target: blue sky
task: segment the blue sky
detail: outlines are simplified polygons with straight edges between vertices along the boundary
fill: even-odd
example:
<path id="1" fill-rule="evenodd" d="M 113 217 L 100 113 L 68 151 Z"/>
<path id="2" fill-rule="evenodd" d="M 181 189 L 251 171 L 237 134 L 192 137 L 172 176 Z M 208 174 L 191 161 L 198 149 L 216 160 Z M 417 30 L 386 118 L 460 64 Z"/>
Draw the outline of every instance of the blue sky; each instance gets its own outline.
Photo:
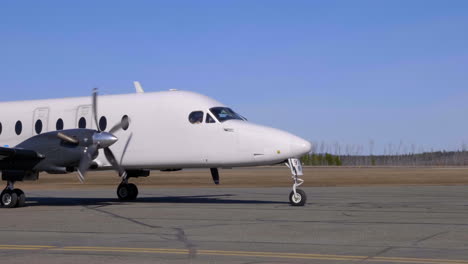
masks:
<path id="1" fill-rule="evenodd" d="M 89 95 L 93 87 L 99 87 L 103 93 L 114 94 L 133 92 L 132 81 L 139 80 L 148 92 L 174 88 L 199 92 L 215 98 L 233 107 L 252 121 L 290 131 L 314 142 L 339 143 L 343 145 L 361 145 L 368 151 L 369 140 L 375 140 L 375 153 L 383 153 L 389 144 L 398 145 L 402 142 L 409 149 L 412 143 L 419 149 L 458 149 L 468 138 L 468 1 L 391 0 L 385 1 L 311 1 L 246 0 L 242 1 L 169 0 L 165 1 L 86 1 L 26 1 L 6 0 L 0 2 L 0 101 L 79 96 Z"/>

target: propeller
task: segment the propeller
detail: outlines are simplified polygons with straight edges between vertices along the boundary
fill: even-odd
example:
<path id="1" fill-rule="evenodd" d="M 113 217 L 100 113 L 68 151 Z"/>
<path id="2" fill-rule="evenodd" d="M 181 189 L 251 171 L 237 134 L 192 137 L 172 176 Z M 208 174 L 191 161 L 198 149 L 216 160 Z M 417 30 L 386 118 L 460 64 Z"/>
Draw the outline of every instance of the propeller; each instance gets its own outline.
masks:
<path id="1" fill-rule="evenodd" d="M 104 148 L 104 152 L 107 159 L 112 165 L 115 171 L 117 171 L 122 178 L 123 180 L 127 177 L 126 172 L 117 161 L 114 154 L 113 153 L 110 149 L 110 148 L 106 147 L 108 148 Z"/>
<path id="2" fill-rule="evenodd" d="M 122 164 L 123 160 L 128 148 L 131 141 L 133 137 L 133 133 L 130 133 L 129 137 L 128 138 L 125 146 L 123 150 L 123 152 L 120 160 L 120 164 Z"/>
<path id="3" fill-rule="evenodd" d="M 84 182 L 86 173 L 90 166 L 94 158 L 94 156 L 98 149 L 98 144 L 94 144 L 89 147 L 85 149 L 79 165 L 77 170 L 78 174 L 78 178 L 82 184 Z"/>
<path id="4" fill-rule="evenodd" d="M 112 127 L 109 131 L 109 133 L 113 134 L 114 133 L 124 128 L 129 126 L 129 121 L 128 117 L 124 117 L 121 121 L 121 122 L 118 123 Z"/>
<path id="5" fill-rule="evenodd" d="M 124 181 L 127 176 L 126 172 L 121 165 L 117 160 L 111 149 L 109 147 L 118 141 L 118 138 L 113 134 L 116 132 L 129 126 L 129 118 L 123 118 L 121 122 L 120 122 L 115 125 L 107 132 L 102 131 L 99 125 L 98 118 L 98 89 L 94 88 L 92 96 L 92 106 L 93 116 L 97 129 L 92 136 L 92 140 L 86 139 L 81 141 L 77 138 L 69 136 L 62 132 L 57 134 L 58 137 L 65 142 L 72 144 L 85 146 L 84 150 L 77 169 L 78 174 L 78 178 L 83 184 L 87 172 L 91 166 L 94 159 L 97 157 L 99 149 L 103 149 L 106 158 L 112 166 L 119 174 Z M 126 145 L 125 150 L 127 149 L 130 138 Z"/>
<path id="6" fill-rule="evenodd" d="M 93 89 L 92 98 L 92 107 L 93 115 L 97 130 L 100 132 L 102 132 L 98 121 L 98 117 L 97 112 L 98 114 L 97 105 L 98 89 L 96 88 Z"/>
<path id="7" fill-rule="evenodd" d="M 217 168 L 212 168 L 210 169 L 212 176 L 213 180 L 216 185 L 219 185 L 220 183 L 220 181 L 219 172 Z"/>

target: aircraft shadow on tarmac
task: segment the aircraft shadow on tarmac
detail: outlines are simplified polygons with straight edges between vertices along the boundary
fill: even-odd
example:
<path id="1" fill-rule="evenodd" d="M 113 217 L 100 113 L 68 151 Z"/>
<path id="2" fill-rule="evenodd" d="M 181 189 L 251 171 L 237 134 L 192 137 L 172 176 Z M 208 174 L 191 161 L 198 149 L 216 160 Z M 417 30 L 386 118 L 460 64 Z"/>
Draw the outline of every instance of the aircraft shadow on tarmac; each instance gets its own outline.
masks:
<path id="1" fill-rule="evenodd" d="M 139 198 L 134 201 L 120 201 L 115 198 L 97 198 L 63 197 L 27 197 L 27 206 L 68 206 L 91 205 L 112 205 L 122 203 L 127 203 L 142 204 L 146 203 L 163 204 L 238 204 L 244 204 L 242 205 L 251 204 L 289 204 L 288 202 L 257 200 L 245 200 L 231 199 L 228 197 L 234 197 L 237 195 L 228 194 L 224 195 L 214 195 L 192 196 L 185 196 L 145 197 Z"/>

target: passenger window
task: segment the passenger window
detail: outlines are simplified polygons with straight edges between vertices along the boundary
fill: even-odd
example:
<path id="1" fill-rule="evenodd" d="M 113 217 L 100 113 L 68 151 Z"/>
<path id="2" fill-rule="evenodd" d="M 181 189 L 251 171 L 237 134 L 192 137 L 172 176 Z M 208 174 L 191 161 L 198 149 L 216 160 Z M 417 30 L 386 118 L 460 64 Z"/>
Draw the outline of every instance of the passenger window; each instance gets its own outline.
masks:
<path id="1" fill-rule="evenodd" d="M 209 114 L 207 112 L 206 119 L 206 123 L 216 123 L 216 122 L 213 117 Z"/>
<path id="2" fill-rule="evenodd" d="M 87 124 L 85 123 L 87 123 L 85 118 L 83 117 L 81 117 L 78 124 L 78 128 L 83 129 L 85 129 Z"/>
<path id="3" fill-rule="evenodd" d="M 101 131 L 105 131 L 107 127 L 107 120 L 105 116 L 102 116 L 99 121 L 99 128 Z"/>
<path id="4" fill-rule="evenodd" d="M 195 124 L 199 124 L 203 122 L 203 118 L 204 114 L 202 111 L 194 111 L 189 115 L 189 119 L 190 123 Z"/>
<path id="5" fill-rule="evenodd" d="M 21 121 L 17 121 L 15 127 L 15 131 L 17 135 L 20 135 L 22 132 L 22 123 Z"/>
<path id="6" fill-rule="evenodd" d="M 35 124 L 35 128 L 36 134 L 41 134 L 43 128 L 43 124 L 41 120 L 39 119 L 38 119 Z"/>
<path id="7" fill-rule="evenodd" d="M 56 130 L 63 130 L 64 128 L 64 123 L 62 119 L 60 118 L 59 118 L 56 123 Z"/>
<path id="8" fill-rule="evenodd" d="M 122 125 L 123 123 L 122 129 L 126 131 L 129 127 L 130 121 L 129 117 L 126 115 L 124 115 L 121 120 Z"/>

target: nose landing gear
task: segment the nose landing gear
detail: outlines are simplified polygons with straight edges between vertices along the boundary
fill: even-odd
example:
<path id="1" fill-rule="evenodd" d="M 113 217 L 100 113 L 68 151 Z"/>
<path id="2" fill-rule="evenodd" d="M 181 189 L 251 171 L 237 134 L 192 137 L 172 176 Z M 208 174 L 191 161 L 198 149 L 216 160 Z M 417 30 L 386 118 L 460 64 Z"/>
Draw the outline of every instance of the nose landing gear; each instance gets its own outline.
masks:
<path id="1" fill-rule="evenodd" d="M 298 187 L 304 183 L 304 180 L 298 177 L 303 175 L 303 171 L 301 162 L 299 159 L 291 158 L 292 159 L 288 159 L 288 163 L 285 165 L 291 169 L 291 171 L 294 184 L 293 185 L 293 189 L 289 195 L 289 200 L 291 205 L 294 206 L 303 206 L 306 204 L 307 198 L 306 194 L 303 190 L 296 188 Z"/>

